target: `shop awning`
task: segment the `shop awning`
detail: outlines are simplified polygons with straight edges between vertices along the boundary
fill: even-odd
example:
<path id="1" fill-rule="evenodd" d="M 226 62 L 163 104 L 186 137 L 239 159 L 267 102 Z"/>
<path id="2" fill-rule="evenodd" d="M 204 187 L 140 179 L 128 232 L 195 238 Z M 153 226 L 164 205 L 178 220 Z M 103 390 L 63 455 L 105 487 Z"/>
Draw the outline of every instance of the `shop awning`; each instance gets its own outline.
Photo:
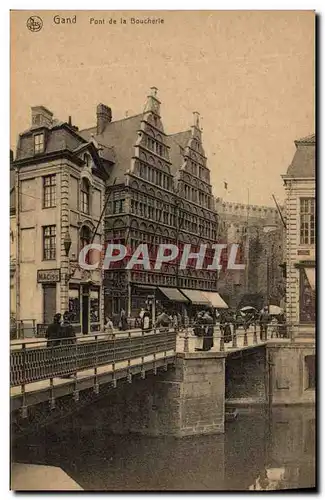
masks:
<path id="1" fill-rule="evenodd" d="M 207 298 L 211 303 L 214 308 L 221 309 L 225 309 L 229 307 L 217 292 L 202 292 Z"/>
<path id="2" fill-rule="evenodd" d="M 158 288 L 169 300 L 179 302 L 183 302 L 187 303 L 188 301 L 188 299 L 176 288 L 158 287 Z"/>
<path id="3" fill-rule="evenodd" d="M 315 268 L 309 267 L 305 267 L 305 272 L 310 285 L 312 290 L 315 291 Z"/>
<path id="4" fill-rule="evenodd" d="M 203 295 L 203 292 L 197 290 L 193 290 L 181 289 L 181 292 L 195 305 L 200 305 L 211 306 L 211 304 L 209 300 Z"/>

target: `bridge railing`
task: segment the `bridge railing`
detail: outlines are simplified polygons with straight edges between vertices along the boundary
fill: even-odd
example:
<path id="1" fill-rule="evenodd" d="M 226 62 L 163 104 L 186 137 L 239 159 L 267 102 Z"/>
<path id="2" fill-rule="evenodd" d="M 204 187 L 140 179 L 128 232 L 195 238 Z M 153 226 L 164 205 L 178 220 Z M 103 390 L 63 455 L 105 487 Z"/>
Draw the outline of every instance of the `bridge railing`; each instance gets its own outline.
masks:
<path id="1" fill-rule="evenodd" d="M 149 333 L 138 331 L 123 332 L 123 334 L 93 334 L 85 338 L 71 338 L 46 341 L 25 341 L 20 344 L 12 346 L 10 354 L 10 386 L 17 386 L 48 379 L 59 377 L 63 378 L 73 376 L 77 377 L 77 372 L 89 369 L 96 369 L 105 365 L 111 365 L 114 371 L 116 363 L 124 361 L 128 362 L 140 358 L 139 363 L 146 356 L 153 355 L 154 357 L 159 353 L 163 353 L 163 356 L 167 356 L 167 351 L 176 350 L 176 332 L 172 330 L 157 330 Z"/>
<path id="2" fill-rule="evenodd" d="M 307 325 L 298 323 L 270 323 L 264 324 L 254 323 L 248 328 L 241 326 L 236 328 L 233 324 L 227 324 L 220 327 L 220 325 L 214 326 L 214 330 L 213 335 L 209 334 L 204 329 L 198 330 L 195 335 L 195 328 L 182 329 L 179 334 L 179 338 L 183 339 L 184 343 L 184 351 L 188 353 L 190 342 L 197 338 L 202 340 L 202 347 L 196 350 L 210 350 L 213 340 L 213 348 L 221 352 L 225 351 L 227 346 L 234 348 L 245 347 L 251 345 L 257 345 L 271 340 L 275 341 L 278 340 L 288 342 L 294 342 L 304 338 L 314 338 L 315 334 L 315 326 L 311 324 Z"/>

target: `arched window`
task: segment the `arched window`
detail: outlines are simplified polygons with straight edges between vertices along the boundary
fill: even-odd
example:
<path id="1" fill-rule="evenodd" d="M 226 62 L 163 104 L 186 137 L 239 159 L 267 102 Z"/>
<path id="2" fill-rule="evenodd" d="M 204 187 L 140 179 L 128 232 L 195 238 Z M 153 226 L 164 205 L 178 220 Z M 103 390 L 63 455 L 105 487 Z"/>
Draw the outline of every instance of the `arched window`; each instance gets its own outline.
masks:
<path id="1" fill-rule="evenodd" d="M 90 188 L 89 183 L 87 179 L 83 178 L 82 180 L 81 189 L 81 211 L 84 213 L 89 214 L 89 208 L 90 192 Z"/>
<path id="2" fill-rule="evenodd" d="M 84 156 L 84 160 L 87 167 L 91 166 L 90 165 L 90 157 L 88 153 L 85 153 Z"/>

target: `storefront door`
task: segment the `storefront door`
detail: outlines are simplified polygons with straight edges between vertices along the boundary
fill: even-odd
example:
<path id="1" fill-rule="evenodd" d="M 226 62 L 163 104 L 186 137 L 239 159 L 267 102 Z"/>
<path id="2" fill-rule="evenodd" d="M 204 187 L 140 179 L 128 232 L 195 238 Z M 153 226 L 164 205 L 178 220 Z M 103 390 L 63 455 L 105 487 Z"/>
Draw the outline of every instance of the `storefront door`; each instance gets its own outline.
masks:
<path id="1" fill-rule="evenodd" d="M 82 295 L 82 333 L 84 334 L 88 334 L 89 330 L 89 293 L 85 291 Z"/>
<path id="2" fill-rule="evenodd" d="M 43 320 L 44 324 L 49 324 L 53 322 L 54 315 L 56 314 L 56 285 L 54 284 L 46 284 L 48 285 L 43 285 Z"/>

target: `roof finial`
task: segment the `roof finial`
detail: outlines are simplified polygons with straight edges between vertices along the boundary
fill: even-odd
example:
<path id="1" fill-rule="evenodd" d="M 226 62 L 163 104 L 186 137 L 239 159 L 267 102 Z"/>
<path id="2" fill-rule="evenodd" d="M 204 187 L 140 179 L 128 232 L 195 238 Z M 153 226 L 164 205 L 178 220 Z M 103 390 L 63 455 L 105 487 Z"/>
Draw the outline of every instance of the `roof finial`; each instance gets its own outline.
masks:
<path id="1" fill-rule="evenodd" d="M 193 123 L 195 127 L 199 128 L 200 126 L 199 120 L 200 118 L 200 113 L 196 111 L 194 113 L 193 111 L 194 122 L 195 123 Z"/>
<path id="2" fill-rule="evenodd" d="M 153 87 L 150 88 L 151 92 L 151 96 L 153 97 L 157 97 L 158 88 L 153 86 Z"/>

